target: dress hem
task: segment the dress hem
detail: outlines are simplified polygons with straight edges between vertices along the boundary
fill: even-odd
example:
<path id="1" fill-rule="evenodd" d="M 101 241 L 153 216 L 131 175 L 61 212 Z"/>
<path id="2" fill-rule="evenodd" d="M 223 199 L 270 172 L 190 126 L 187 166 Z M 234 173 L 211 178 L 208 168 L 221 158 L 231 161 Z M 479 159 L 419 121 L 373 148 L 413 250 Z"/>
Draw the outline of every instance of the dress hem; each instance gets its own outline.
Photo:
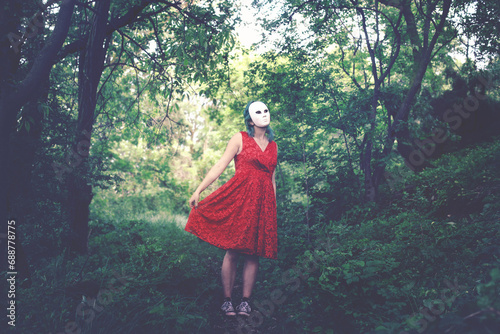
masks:
<path id="1" fill-rule="evenodd" d="M 259 255 L 261 254 L 255 253 L 245 252 L 245 251 L 228 247 L 224 247 L 220 245 L 217 245 L 211 242 L 206 240 L 200 236 L 198 235 L 193 231 L 188 231 L 186 228 L 185 231 L 195 236 L 201 240 L 211 245 L 223 250 L 234 250 L 240 253 L 248 255 L 256 255 L 260 257 L 275 260 L 277 260 L 277 255 L 273 257 L 274 256 Z"/>

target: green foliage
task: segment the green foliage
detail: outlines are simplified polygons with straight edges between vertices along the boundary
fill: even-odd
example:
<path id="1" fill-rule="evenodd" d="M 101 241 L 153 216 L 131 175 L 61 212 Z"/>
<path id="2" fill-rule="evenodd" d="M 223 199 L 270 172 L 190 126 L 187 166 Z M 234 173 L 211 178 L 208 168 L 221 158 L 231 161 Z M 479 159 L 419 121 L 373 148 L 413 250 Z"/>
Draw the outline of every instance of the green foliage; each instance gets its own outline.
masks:
<path id="1" fill-rule="evenodd" d="M 353 205 L 341 218 L 308 227 L 304 219 L 305 198 L 289 196 L 290 200 L 279 200 L 279 261 L 262 260 L 253 298 L 263 316 L 262 321 L 248 326 L 258 333 L 393 333 L 425 331 L 429 333 L 441 333 L 451 328 L 457 333 L 481 333 L 498 327 L 498 300 L 500 254 L 497 246 L 500 242 L 499 227 L 500 216 L 498 155 L 500 142 L 496 141 L 442 157 L 435 165 L 440 167 L 426 171 L 407 180 L 403 196 L 387 194 L 389 201 L 375 205 Z M 82 296 L 74 291 L 76 281 L 94 282 L 102 289 L 92 323 L 92 333 L 141 332 L 206 333 L 222 331 L 237 331 L 237 324 L 224 323 L 218 311 L 220 304 L 220 267 L 223 251 L 202 242 L 182 229 L 187 217 L 160 210 L 140 213 L 126 210 L 127 205 L 108 202 L 116 208 L 107 213 L 103 205 L 94 204 L 91 223 L 90 256 L 72 257 L 68 250 L 51 258 L 42 259 L 33 272 L 32 286 L 19 290 L 23 317 L 18 321 L 23 331 L 60 331 L 73 320 L 85 331 L 85 318 L 76 313 Z M 445 180 L 458 179 L 465 195 L 474 189 L 480 193 L 482 206 L 473 205 L 451 217 L 439 214 L 455 211 L 446 200 L 436 201 L 439 196 L 460 196 L 455 183 Z M 283 162 L 284 187 L 289 190 L 296 182 L 287 164 Z M 50 312 L 41 312 L 41 305 L 51 305 Z M 135 156 L 134 148 L 126 146 L 131 157 Z M 443 194 L 428 193 L 426 189 L 440 190 Z M 488 183 L 483 183 L 484 175 L 489 175 Z M 270 301 L 281 300 L 269 308 Z M 279 198 L 286 198 L 280 189 Z"/>
<path id="2" fill-rule="evenodd" d="M 493 311 L 500 309 L 500 270 L 498 267 L 492 269 L 490 273 L 491 281 L 484 283 L 479 284 L 477 287 L 478 298 L 477 303 L 478 307 L 482 310 L 485 310 L 486 316 L 498 316 L 498 312 Z M 493 314 L 487 314 L 488 310 Z"/>
<path id="3" fill-rule="evenodd" d="M 432 161 L 433 167 L 413 176 L 387 142 L 389 127 L 410 86 L 419 48 L 409 34 L 403 33 L 399 58 L 376 94 L 369 50 L 358 36 L 360 13 L 347 2 L 336 2 L 337 10 L 325 2 L 286 2 L 288 10 L 302 9 L 303 26 L 314 34 L 304 41 L 295 18 L 282 13 L 280 21 L 292 20 L 282 53 L 245 54 L 233 48 L 234 7 L 230 1 L 184 2 L 171 6 L 154 0 L 139 18 L 111 36 L 96 112 L 86 181 L 94 187 L 91 209 L 90 257 L 75 256 L 68 249 L 69 239 L 67 182 L 77 175 L 73 170 L 57 181 L 52 163 L 64 163 L 73 141 L 77 110 L 78 83 L 75 59 L 65 58 L 53 69 L 46 98 L 22 109 L 18 115 L 18 132 L 12 136 L 16 172 L 12 206 L 22 224 L 18 230 L 31 265 L 32 285 L 24 277 L 19 292 L 19 329 L 23 332 L 60 332 L 74 320 L 84 333 L 206 333 L 237 332 L 237 326 L 225 323 L 218 314 L 220 291 L 219 271 L 223 252 L 184 232 L 189 196 L 221 155 L 231 135 L 244 129 L 241 112 L 249 99 L 261 99 L 269 105 L 280 153 L 276 179 L 278 187 L 279 261 L 262 261 L 254 295 L 256 301 L 269 301 L 273 292 L 282 291 L 285 300 L 263 316 L 262 324 L 253 324 L 256 333 L 381 333 L 420 332 L 425 322 L 427 332 L 483 333 L 498 328 L 499 288 L 500 141 L 496 140 L 474 145 Z M 459 81 L 450 76 L 473 79 L 479 73 L 470 59 L 455 74 L 456 62 L 450 53 L 461 49 L 453 39 L 451 27 L 438 39 L 441 47 L 431 62 L 406 124 L 412 136 L 420 138 L 440 124 L 431 113 L 433 100 Z M 361 1 L 358 6 L 380 6 L 378 11 L 366 9 L 368 31 L 381 34 L 374 52 L 381 72 L 388 64 L 397 37 L 385 20 L 398 21 L 398 8 L 392 3 Z M 377 203 L 361 202 L 365 172 L 361 169 L 367 140 L 374 152 L 367 164 L 374 168 L 385 163 L 388 173 Z M 74 291 L 76 281 L 97 283 L 102 292 L 89 329 L 88 318 L 77 313 L 82 294 Z M 87 30 L 88 8 L 78 5 L 67 43 L 79 40 Z M 23 48 L 19 77 L 29 69 L 46 35 L 40 34 Z M 119 18 L 142 1 L 112 1 L 111 18 Z M 235 169 L 231 167 L 202 195 L 206 195 L 229 179 Z M 498 99 L 498 90 L 492 86 L 487 98 Z M 438 313 L 435 318 L 420 313 L 421 309 Z M 487 30 L 493 27 L 471 26 L 471 31 Z M 498 60 L 487 65 L 497 74 Z M 417 22 L 418 30 L 436 29 Z M 415 3 L 407 2 L 419 16 Z M 51 12 L 46 15 L 51 23 L 55 14 Z M 25 15 L 33 11 L 34 1 Z"/>
<path id="4" fill-rule="evenodd" d="M 109 166 L 106 174 L 111 175 L 119 181 L 98 192 L 94 198 L 93 207 L 96 213 L 101 216 L 110 215 L 120 210 L 132 214 L 165 210 L 172 211 L 184 212 L 187 200 L 187 185 L 178 181 L 171 168 L 169 159 L 171 148 L 158 146 L 149 149 L 145 142 L 139 138 L 136 145 L 126 141 L 117 142 L 110 150 Z"/>
<path id="5" fill-rule="evenodd" d="M 204 243 L 196 242 L 195 237 L 183 231 L 180 227 L 185 221 L 185 217 L 177 217 L 166 214 L 144 215 L 132 220 L 125 215 L 116 220 L 99 220 L 91 223 L 94 235 L 90 244 L 90 256 L 71 259 L 66 252 L 51 260 L 45 262 L 45 266 L 35 271 L 33 276 L 34 286 L 23 290 L 20 297 L 27 312 L 19 321 L 20 329 L 25 332 L 34 331 L 54 332 L 64 331 L 64 325 L 75 320 L 85 333 L 85 320 L 92 318 L 92 333 L 133 333 L 139 331 L 155 332 L 172 331 L 179 333 L 203 333 L 207 323 L 206 310 L 214 307 L 214 301 L 218 304 L 219 287 L 217 270 L 221 256 L 221 251 Z M 78 311 L 81 295 L 71 285 L 77 280 L 94 282 L 101 288 L 95 309 L 88 308 L 82 320 L 83 311 Z M 51 306 L 50 312 L 37 315 L 36 308 L 41 302 Z M 53 291 L 48 295 L 40 293 L 44 291 Z"/>
<path id="6" fill-rule="evenodd" d="M 442 332 L 454 326 L 461 329 L 461 333 L 474 333 L 473 328 L 491 329 L 500 324 L 494 318 L 498 311 L 497 277 L 500 254 L 497 246 L 500 242 L 499 227 L 499 217 L 500 207 L 498 203 L 500 142 L 496 141 L 448 155 L 435 162 L 438 168 L 426 170 L 406 182 L 406 190 L 399 199 L 392 196 L 390 204 L 377 208 L 355 207 L 342 219 L 319 228 L 314 238 L 312 251 L 305 251 L 298 262 L 312 256 L 319 268 L 307 280 L 308 288 L 304 290 L 301 300 L 311 299 L 318 303 L 318 307 L 329 311 L 321 317 L 310 316 L 305 322 L 310 323 L 324 321 L 324 317 L 331 316 L 334 320 L 340 313 L 345 321 L 361 332 L 398 333 L 403 330 L 415 331 L 428 328 L 430 332 Z M 432 321 L 417 313 L 426 308 L 442 315 Z M 313 246 L 327 242 L 331 245 L 325 250 Z M 425 323 L 425 327 L 415 324 L 418 319 Z M 303 326 L 300 319 L 296 325 Z"/>
<path id="7" fill-rule="evenodd" d="M 483 57 L 499 55 L 500 45 L 498 41 L 499 33 L 499 26 L 498 21 L 491 20 L 491 18 L 500 14 L 500 6 L 498 2 L 487 1 L 483 0 L 478 0 L 474 1 L 458 1 L 458 5 L 461 10 L 457 16 L 461 18 L 460 22 L 463 27 L 465 34 L 468 38 L 474 36 L 476 45 Z M 461 13 L 464 12 L 469 12 L 472 11 L 473 15 Z"/>
<path id="8" fill-rule="evenodd" d="M 452 155 L 446 155 L 434 162 L 436 168 L 430 168 L 418 174 L 408 176 L 406 180 L 407 184 L 406 189 L 401 193 L 404 199 L 412 198 L 412 201 L 407 201 L 403 204 L 405 208 L 411 208 L 418 207 L 438 217 L 462 218 L 472 212 L 479 212 L 483 206 L 488 209 L 493 198 L 492 191 L 500 184 L 500 179 L 497 172 L 500 166 L 500 148 L 499 141 L 491 142 L 464 149 Z M 408 184 L 419 185 L 410 187 Z M 402 184 L 398 190 L 402 190 Z"/>

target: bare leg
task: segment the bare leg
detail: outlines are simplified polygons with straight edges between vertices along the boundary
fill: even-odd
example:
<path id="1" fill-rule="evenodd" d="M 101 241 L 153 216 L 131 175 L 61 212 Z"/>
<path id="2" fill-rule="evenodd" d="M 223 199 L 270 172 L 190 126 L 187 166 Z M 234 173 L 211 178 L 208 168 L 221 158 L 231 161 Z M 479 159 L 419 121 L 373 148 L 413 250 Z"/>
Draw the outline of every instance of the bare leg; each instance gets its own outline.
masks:
<path id="1" fill-rule="evenodd" d="M 221 273 L 224 297 L 226 298 L 231 296 L 235 280 L 236 274 L 237 265 L 239 254 L 238 252 L 231 250 L 227 250 L 223 261 Z"/>
<path id="2" fill-rule="evenodd" d="M 257 275 L 259 263 L 259 257 L 255 255 L 245 255 L 245 261 L 243 271 L 243 297 L 250 298 L 255 283 Z"/>

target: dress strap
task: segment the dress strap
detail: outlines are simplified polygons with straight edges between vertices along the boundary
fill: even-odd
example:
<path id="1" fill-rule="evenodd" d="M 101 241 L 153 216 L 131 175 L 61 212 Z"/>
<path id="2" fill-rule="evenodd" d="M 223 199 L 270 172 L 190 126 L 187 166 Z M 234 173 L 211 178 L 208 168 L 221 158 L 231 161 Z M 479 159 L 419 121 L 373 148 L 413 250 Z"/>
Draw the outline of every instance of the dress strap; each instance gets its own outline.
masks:
<path id="1" fill-rule="evenodd" d="M 247 142 L 250 137 L 249 136 L 247 132 L 246 131 L 242 131 L 240 132 L 242 136 L 242 142 L 244 147 L 246 146 L 245 143 L 246 142 Z"/>

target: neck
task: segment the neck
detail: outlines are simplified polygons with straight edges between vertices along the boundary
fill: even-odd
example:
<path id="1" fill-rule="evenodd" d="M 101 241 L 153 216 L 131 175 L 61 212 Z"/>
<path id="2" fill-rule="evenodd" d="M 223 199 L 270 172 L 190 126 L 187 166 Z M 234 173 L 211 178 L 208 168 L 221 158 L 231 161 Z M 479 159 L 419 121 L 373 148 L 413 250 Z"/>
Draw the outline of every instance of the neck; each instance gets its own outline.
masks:
<path id="1" fill-rule="evenodd" d="M 267 138 L 266 137 L 266 133 L 267 127 L 263 128 L 255 126 L 254 127 L 254 138 L 261 139 Z"/>

